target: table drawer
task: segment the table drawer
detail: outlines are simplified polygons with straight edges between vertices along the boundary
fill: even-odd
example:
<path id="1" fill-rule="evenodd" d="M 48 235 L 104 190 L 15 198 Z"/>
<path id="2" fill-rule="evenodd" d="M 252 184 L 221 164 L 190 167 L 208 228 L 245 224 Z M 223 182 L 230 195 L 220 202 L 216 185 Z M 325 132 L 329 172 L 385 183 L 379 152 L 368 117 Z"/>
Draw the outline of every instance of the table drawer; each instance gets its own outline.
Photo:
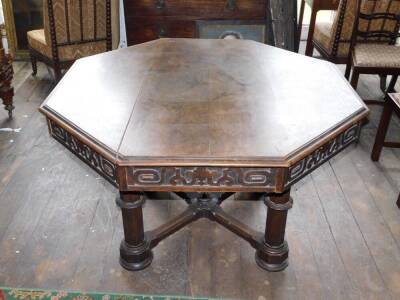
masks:
<path id="1" fill-rule="evenodd" d="M 213 18 L 222 18 L 226 19 L 233 18 L 251 18 L 256 19 L 265 18 L 266 12 L 266 0 L 190 0 L 186 1 L 178 0 L 124 0 L 125 10 L 131 16 L 187 16 Z"/>
<path id="2" fill-rule="evenodd" d="M 137 44 L 164 37 L 179 38 L 194 38 L 196 33 L 195 27 L 196 29 L 195 21 L 188 20 L 184 20 L 170 19 L 163 17 L 137 17 L 128 19 L 129 29 L 127 26 L 127 37 L 130 45 L 133 44 Z"/>

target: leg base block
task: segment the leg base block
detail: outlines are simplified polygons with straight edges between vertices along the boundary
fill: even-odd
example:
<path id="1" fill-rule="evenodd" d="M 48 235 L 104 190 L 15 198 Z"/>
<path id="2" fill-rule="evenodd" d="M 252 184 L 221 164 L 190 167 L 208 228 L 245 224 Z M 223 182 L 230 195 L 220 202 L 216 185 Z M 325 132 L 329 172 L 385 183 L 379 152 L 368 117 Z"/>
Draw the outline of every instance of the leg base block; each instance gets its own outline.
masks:
<path id="1" fill-rule="evenodd" d="M 134 247 L 129 245 L 123 240 L 120 247 L 120 265 L 124 268 L 131 271 L 137 271 L 142 270 L 148 267 L 151 263 L 153 259 L 153 254 L 149 247 L 149 244 L 146 242 L 139 246 Z"/>
<path id="2" fill-rule="evenodd" d="M 255 260 L 259 267 L 270 272 L 276 272 L 284 270 L 288 265 L 288 252 L 289 254 L 288 246 L 285 241 L 281 247 L 272 247 L 264 243 L 262 248 L 258 250 L 255 255 Z"/>

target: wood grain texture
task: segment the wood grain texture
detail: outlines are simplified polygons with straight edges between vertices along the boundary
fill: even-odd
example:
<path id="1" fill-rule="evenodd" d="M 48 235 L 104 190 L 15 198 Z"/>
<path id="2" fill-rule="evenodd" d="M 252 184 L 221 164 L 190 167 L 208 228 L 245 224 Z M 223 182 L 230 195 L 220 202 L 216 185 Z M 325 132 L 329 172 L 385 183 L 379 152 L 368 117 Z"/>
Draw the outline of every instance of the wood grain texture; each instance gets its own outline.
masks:
<path id="1" fill-rule="evenodd" d="M 134 17 L 127 17 L 127 22 L 129 22 L 131 30 L 127 31 L 127 38 L 130 44 L 139 44 L 165 37 L 176 38 L 196 38 L 196 23 L 192 19 L 185 17 L 179 19 L 172 17 L 166 17 L 162 16 L 150 17 L 136 16 Z"/>
<path id="2" fill-rule="evenodd" d="M 114 153 L 117 165 L 130 166 L 155 166 L 159 165 L 180 166 L 210 166 L 214 165 L 239 166 L 290 166 L 328 142 L 328 156 L 343 147 L 336 142 L 332 146 L 329 142 L 364 117 L 368 110 L 333 65 L 252 41 L 222 40 L 162 39 L 140 45 L 80 60 L 71 70 L 53 92 L 40 110 L 49 117 L 83 137 L 97 147 Z M 350 130 L 343 138 L 344 143 L 357 139 L 358 131 Z M 319 151 L 313 155 L 325 157 L 324 151 Z M 85 80 L 90 75 L 91 81 Z M 313 113 L 297 113 L 301 111 Z"/>

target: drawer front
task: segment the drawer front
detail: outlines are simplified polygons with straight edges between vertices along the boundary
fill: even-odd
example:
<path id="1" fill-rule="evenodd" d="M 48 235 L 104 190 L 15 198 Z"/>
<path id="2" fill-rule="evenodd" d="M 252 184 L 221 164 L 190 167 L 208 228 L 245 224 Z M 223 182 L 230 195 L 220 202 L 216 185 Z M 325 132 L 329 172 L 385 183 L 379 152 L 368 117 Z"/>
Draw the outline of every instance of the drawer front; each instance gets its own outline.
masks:
<path id="1" fill-rule="evenodd" d="M 244 19 L 248 18 L 255 19 L 261 19 L 266 17 L 266 0 L 185 0 L 187 1 L 179 0 L 125 0 L 124 3 L 126 16 L 186 16 L 206 18 L 239 19 Z"/>
<path id="2" fill-rule="evenodd" d="M 137 44 L 164 37 L 177 38 L 194 38 L 196 34 L 196 26 L 194 21 L 186 20 L 168 20 L 167 18 L 159 17 L 136 17 L 127 19 L 127 33 L 128 45 Z"/>

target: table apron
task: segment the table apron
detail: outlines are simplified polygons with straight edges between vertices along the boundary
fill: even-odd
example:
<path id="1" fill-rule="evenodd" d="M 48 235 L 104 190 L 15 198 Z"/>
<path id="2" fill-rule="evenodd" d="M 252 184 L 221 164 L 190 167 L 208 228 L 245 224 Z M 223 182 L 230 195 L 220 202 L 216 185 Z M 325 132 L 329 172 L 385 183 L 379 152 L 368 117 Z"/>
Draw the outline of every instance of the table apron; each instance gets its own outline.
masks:
<path id="1" fill-rule="evenodd" d="M 81 135 L 48 118 L 49 131 L 51 135 L 79 158 L 122 191 L 203 192 L 259 192 L 282 193 L 290 188 L 294 184 L 354 142 L 358 141 L 361 129 L 361 121 L 350 124 L 325 141 L 309 148 L 299 155 L 296 155 L 296 161 L 292 162 L 290 167 L 252 167 L 218 166 L 120 166 L 100 151 L 99 146 L 89 142 Z"/>
<path id="2" fill-rule="evenodd" d="M 120 181 L 120 190 L 133 191 L 166 191 L 172 192 L 176 191 L 193 192 L 278 192 L 283 189 L 287 169 L 283 168 L 265 168 L 261 167 L 257 168 L 253 167 L 246 168 L 242 167 L 209 167 L 205 166 L 201 167 L 197 166 L 187 167 L 169 167 L 162 166 L 158 167 L 120 167 L 118 170 Z"/>

